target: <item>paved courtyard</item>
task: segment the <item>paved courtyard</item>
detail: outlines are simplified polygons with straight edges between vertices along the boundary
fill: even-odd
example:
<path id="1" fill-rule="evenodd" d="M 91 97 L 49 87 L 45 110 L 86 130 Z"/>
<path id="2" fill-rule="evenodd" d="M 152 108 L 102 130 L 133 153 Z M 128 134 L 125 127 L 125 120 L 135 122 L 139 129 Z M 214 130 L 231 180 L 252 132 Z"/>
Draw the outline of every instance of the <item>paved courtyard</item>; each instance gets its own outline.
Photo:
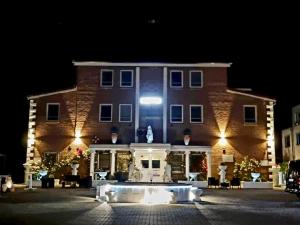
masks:
<path id="1" fill-rule="evenodd" d="M 33 192 L 26 192 L 20 189 L 13 193 L 5 193 L 0 198 L 0 225 L 6 225 L 10 224 L 24 225 L 71 224 L 69 225 L 98 224 L 125 225 L 134 224 L 138 225 L 143 224 L 162 224 L 166 225 L 170 224 L 199 225 L 205 224 L 210 225 L 218 225 L 229 224 L 238 225 L 271 224 L 286 225 L 300 224 L 300 203 L 296 196 L 282 191 L 266 190 L 232 190 L 204 189 L 204 195 L 200 203 L 164 205 L 151 205 L 118 203 L 112 204 L 104 204 L 94 201 L 95 191 L 86 189 L 38 189 Z"/>

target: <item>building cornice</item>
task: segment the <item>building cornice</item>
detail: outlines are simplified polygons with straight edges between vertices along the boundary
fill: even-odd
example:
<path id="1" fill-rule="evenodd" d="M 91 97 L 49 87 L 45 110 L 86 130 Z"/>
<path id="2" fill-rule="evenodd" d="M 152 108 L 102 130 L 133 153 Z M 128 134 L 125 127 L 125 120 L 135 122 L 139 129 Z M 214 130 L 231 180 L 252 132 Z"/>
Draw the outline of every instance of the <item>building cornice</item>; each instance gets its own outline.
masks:
<path id="1" fill-rule="evenodd" d="M 267 101 L 277 102 L 276 101 L 276 99 L 274 99 L 270 98 L 257 95 L 246 93 L 232 90 L 228 89 L 227 90 L 228 93 L 241 95 L 254 98 L 261 99 Z"/>
<path id="2" fill-rule="evenodd" d="M 114 66 L 119 67 L 117 66 L 128 67 L 221 67 L 225 68 L 230 67 L 232 63 L 212 63 L 214 62 L 208 63 L 172 63 L 148 62 L 111 62 L 91 61 L 83 61 L 81 62 L 73 61 L 73 65 L 78 66 Z"/>
<path id="3" fill-rule="evenodd" d="M 28 100 L 37 99 L 37 98 L 49 96 L 59 94 L 66 93 L 70 92 L 77 91 L 77 87 L 74 87 L 76 88 L 62 90 L 60 91 L 46 93 L 38 95 L 34 95 L 30 96 L 27 97 Z"/>

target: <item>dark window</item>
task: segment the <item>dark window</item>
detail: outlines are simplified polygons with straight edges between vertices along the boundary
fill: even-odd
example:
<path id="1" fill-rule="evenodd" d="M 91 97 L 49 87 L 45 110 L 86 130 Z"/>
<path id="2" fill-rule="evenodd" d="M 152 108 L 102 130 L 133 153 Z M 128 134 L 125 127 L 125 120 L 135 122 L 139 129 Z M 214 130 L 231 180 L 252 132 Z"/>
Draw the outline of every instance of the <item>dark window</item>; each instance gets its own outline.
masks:
<path id="1" fill-rule="evenodd" d="M 160 160 L 152 160 L 152 168 L 160 168 Z"/>
<path id="2" fill-rule="evenodd" d="M 132 87 L 133 85 L 133 75 L 132 71 L 127 70 L 125 71 L 121 71 L 121 87 Z"/>
<path id="3" fill-rule="evenodd" d="M 196 123 L 201 123 L 203 122 L 202 115 L 203 117 L 202 112 L 202 106 L 191 106 L 190 111 L 190 118 L 191 122 Z"/>
<path id="4" fill-rule="evenodd" d="M 112 120 L 112 105 L 100 105 L 100 121 L 105 122 L 111 122 Z"/>
<path id="5" fill-rule="evenodd" d="M 182 71 L 171 71 L 171 87 L 180 87 L 184 86 L 182 84 L 183 81 L 182 80 Z"/>
<path id="6" fill-rule="evenodd" d="M 190 74 L 190 86 L 193 87 L 202 87 L 202 71 L 191 71 Z"/>
<path id="7" fill-rule="evenodd" d="M 256 107 L 254 106 L 245 106 L 244 109 L 244 122 L 247 123 L 256 123 Z"/>
<path id="8" fill-rule="evenodd" d="M 182 119 L 183 111 L 183 107 L 179 105 L 172 105 L 171 108 L 171 121 L 172 123 L 181 122 L 179 123 L 183 122 L 183 117 Z"/>
<path id="9" fill-rule="evenodd" d="M 299 145 L 300 145 L 300 133 L 297 133 L 296 136 L 296 144 Z"/>
<path id="10" fill-rule="evenodd" d="M 50 121 L 58 121 L 59 119 L 59 104 L 48 104 L 47 107 L 47 120 Z"/>
<path id="11" fill-rule="evenodd" d="M 144 168 L 149 168 L 149 160 L 141 160 L 142 166 Z"/>
<path id="12" fill-rule="evenodd" d="M 57 161 L 57 153 L 55 152 L 45 152 L 44 155 L 43 159 L 43 163 L 46 167 L 50 168 L 54 166 L 54 165 Z"/>
<path id="13" fill-rule="evenodd" d="M 131 122 L 132 118 L 132 109 L 131 105 L 127 104 L 121 104 L 120 107 L 120 113 L 119 111 L 120 115 L 120 122 Z"/>
<path id="14" fill-rule="evenodd" d="M 288 147 L 290 147 L 290 135 L 286 135 L 288 136 L 285 136 L 285 145 L 286 149 Z"/>
<path id="15" fill-rule="evenodd" d="M 109 87 L 113 86 L 113 71 L 105 70 L 103 71 L 101 71 L 101 86 L 109 86 Z"/>

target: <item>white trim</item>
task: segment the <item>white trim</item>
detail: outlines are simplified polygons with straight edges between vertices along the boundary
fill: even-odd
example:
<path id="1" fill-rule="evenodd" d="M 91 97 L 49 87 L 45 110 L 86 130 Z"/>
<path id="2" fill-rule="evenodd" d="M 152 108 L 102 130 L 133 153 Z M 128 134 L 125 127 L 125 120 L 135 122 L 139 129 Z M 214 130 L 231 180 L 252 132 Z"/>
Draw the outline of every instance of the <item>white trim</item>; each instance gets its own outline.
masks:
<path id="1" fill-rule="evenodd" d="M 143 62 L 145 63 L 131 62 L 124 62 L 120 63 L 116 62 L 117 63 L 111 62 L 91 61 L 85 61 L 79 62 L 73 61 L 73 65 L 78 66 L 123 66 L 142 67 L 225 67 L 225 68 L 229 67 L 233 64 L 231 63 L 216 63 L 212 62 L 208 63 L 161 63 L 157 62 L 155 63 L 151 63 Z"/>
<path id="2" fill-rule="evenodd" d="M 59 122 L 60 118 L 60 103 L 47 103 L 46 106 L 46 121 L 49 122 Z M 58 119 L 56 120 L 48 120 L 48 115 L 49 105 L 58 105 Z"/>
<path id="3" fill-rule="evenodd" d="M 189 86 L 190 88 L 194 88 L 198 89 L 199 88 L 203 88 L 203 71 L 201 70 L 190 70 L 189 73 Z M 201 74 L 201 86 L 192 86 L 191 81 L 191 73 L 194 72 L 200 72 Z"/>
<path id="4" fill-rule="evenodd" d="M 183 123 L 184 121 L 183 117 L 184 113 L 184 108 L 182 104 L 170 104 L 170 123 Z M 174 106 L 181 106 L 182 111 L 181 116 L 181 122 L 173 122 L 172 119 L 172 107 Z"/>
<path id="5" fill-rule="evenodd" d="M 139 127 L 139 109 L 140 103 L 139 105 L 140 91 L 140 67 L 136 67 L 136 71 L 135 76 L 136 76 L 136 80 L 135 87 L 136 85 L 135 94 L 135 142 L 138 142 L 138 138 L 137 131 Z"/>
<path id="6" fill-rule="evenodd" d="M 168 81 L 168 76 L 167 67 L 164 67 L 163 70 L 163 143 L 166 143 L 167 141 L 167 102 L 167 95 Z"/>
<path id="7" fill-rule="evenodd" d="M 257 123 L 257 105 L 243 105 L 243 121 L 244 125 L 256 125 Z M 255 122 L 246 122 L 245 119 L 246 119 L 245 116 L 245 108 L 247 107 L 251 107 L 253 108 L 254 106 L 255 110 Z"/>
<path id="8" fill-rule="evenodd" d="M 276 102 L 276 100 L 274 99 L 269 98 L 256 95 L 250 94 L 245 93 L 237 91 L 227 89 L 228 94 L 229 93 L 241 95 L 255 98 L 264 100 L 269 101 Z"/>
<path id="9" fill-rule="evenodd" d="M 170 73 L 170 88 L 183 88 L 183 82 L 184 84 L 183 75 L 183 70 L 170 70 L 169 75 Z M 181 86 L 173 86 L 172 83 L 172 73 L 175 72 L 180 72 L 181 74 Z"/>
<path id="10" fill-rule="evenodd" d="M 130 123 L 132 122 L 132 104 L 119 104 L 119 122 Z M 130 106 L 130 121 L 121 121 L 121 106 Z"/>
<path id="11" fill-rule="evenodd" d="M 107 88 L 112 88 L 114 84 L 114 70 L 110 69 L 101 69 L 100 76 L 100 87 Z M 112 85 L 103 85 L 102 82 L 102 73 L 104 72 L 112 72 Z"/>
<path id="12" fill-rule="evenodd" d="M 120 70 L 120 87 L 133 87 L 133 70 L 123 69 L 125 70 Z M 122 85 L 122 72 L 131 72 L 131 85 L 130 86 Z"/>
<path id="13" fill-rule="evenodd" d="M 77 86 L 76 88 L 68 89 L 59 91 L 46 93 L 44 94 L 36 95 L 28 96 L 27 99 L 30 100 L 42 97 L 50 96 L 52 95 L 66 93 L 70 92 L 77 91 Z"/>
<path id="14" fill-rule="evenodd" d="M 203 109 L 203 105 L 197 104 L 192 104 L 190 105 L 189 106 L 189 111 L 190 111 L 189 115 L 190 119 L 190 123 L 195 124 L 203 124 L 204 122 Z M 192 122 L 191 119 L 192 119 L 191 116 L 191 108 L 193 107 L 201 107 L 201 122 Z"/>
<path id="15" fill-rule="evenodd" d="M 113 105 L 111 104 L 99 104 L 99 122 L 105 123 L 108 122 L 112 122 L 113 109 Z M 109 121 L 102 121 L 101 118 L 101 106 L 111 106 L 111 120 Z"/>
<path id="16" fill-rule="evenodd" d="M 125 144 L 93 144 L 89 146 L 89 149 L 94 152 L 95 151 L 99 151 L 116 150 L 125 150 L 129 151 L 130 150 L 129 145 Z"/>
<path id="17" fill-rule="evenodd" d="M 188 151 L 192 152 L 190 151 L 197 152 L 208 152 L 208 153 L 212 151 L 212 150 L 211 146 L 193 146 L 177 145 L 172 145 L 171 147 L 171 151 Z"/>

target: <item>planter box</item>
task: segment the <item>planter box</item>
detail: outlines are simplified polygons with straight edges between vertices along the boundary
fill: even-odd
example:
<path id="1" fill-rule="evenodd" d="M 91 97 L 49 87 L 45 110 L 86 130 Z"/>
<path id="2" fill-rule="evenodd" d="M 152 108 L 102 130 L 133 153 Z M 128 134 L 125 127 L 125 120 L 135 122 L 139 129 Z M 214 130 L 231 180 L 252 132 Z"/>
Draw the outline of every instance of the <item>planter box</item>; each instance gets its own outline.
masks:
<path id="1" fill-rule="evenodd" d="M 189 181 L 179 180 L 178 183 L 192 184 L 193 187 L 206 187 L 208 186 L 208 182 L 206 181 Z"/>
<path id="2" fill-rule="evenodd" d="M 244 188 L 265 189 L 272 189 L 273 187 L 273 182 L 255 182 L 245 181 L 241 181 L 241 187 Z"/>
<path id="3" fill-rule="evenodd" d="M 42 185 L 42 184 L 41 180 L 33 180 L 32 182 L 32 186 L 35 187 L 41 187 Z"/>

